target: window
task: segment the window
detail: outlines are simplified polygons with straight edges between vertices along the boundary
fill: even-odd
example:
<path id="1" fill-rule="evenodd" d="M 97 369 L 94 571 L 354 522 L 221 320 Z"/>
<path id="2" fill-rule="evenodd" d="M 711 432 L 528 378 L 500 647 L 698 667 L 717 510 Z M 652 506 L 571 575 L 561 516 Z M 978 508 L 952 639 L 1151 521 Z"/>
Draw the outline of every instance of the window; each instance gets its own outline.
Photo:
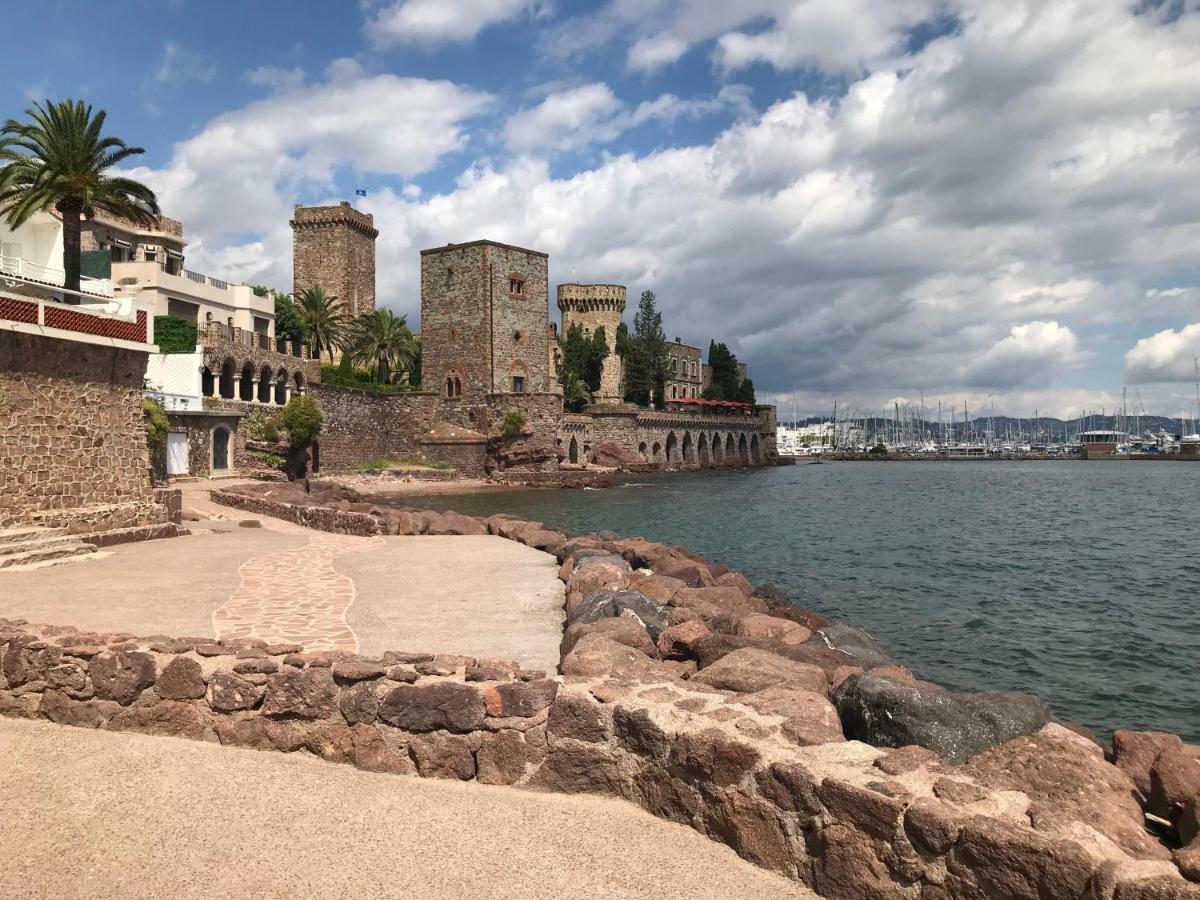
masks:
<path id="1" fill-rule="evenodd" d="M 523 393 L 525 388 L 525 380 L 523 376 L 516 375 L 512 377 L 512 393 Z"/>
<path id="2" fill-rule="evenodd" d="M 515 330 L 513 336 L 514 341 L 519 345 L 523 344 L 525 337 L 524 333 L 519 330 Z"/>
<path id="3" fill-rule="evenodd" d="M 523 292 L 523 281 L 516 279 L 510 279 L 510 293 L 516 295 L 521 295 Z"/>
<path id="4" fill-rule="evenodd" d="M 157 262 L 157 248 L 152 246 L 144 246 L 144 260 L 147 262 Z"/>

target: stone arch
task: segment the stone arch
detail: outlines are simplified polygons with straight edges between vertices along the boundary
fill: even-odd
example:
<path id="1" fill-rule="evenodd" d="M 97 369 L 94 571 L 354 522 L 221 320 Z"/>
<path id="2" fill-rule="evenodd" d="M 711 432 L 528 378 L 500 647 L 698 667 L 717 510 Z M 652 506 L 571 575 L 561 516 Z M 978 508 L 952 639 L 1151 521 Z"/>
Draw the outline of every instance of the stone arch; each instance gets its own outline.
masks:
<path id="1" fill-rule="evenodd" d="M 577 464 L 579 460 L 579 451 L 577 437 L 572 436 L 568 445 L 568 450 L 567 454 L 568 462 L 572 464 Z"/>
<path id="2" fill-rule="evenodd" d="M 673 430 L 667 433 L 665 449 L 665 459 L 668 466 L 677 466 L 680 460 L 679 455 L 678 440 Z"/>
<path id="3" fill-rule="evenodd" d="M 698 465 L 702 468 L 708 468 L 711 464 L 709 449 L 707 438 L 704 433 L 700 433 L 697 444 L 697 459 Z"/>
<path id="4" fill-rule="evenodd" d="M 445 398 L 450 399 L 460 398 L 462 394 L 462 385 L 460 375 L 454 369 L 447 371 L 444 382 L 444 394 Z"/>
<path id="5" fill-rule="evenodd" d="M 737 462 L 739 466 L 749 466 L 749 446 L 746 434 L 742 433 L 739 437 L 738 444 L 738 449 Z"/>
<path id="6" fill-rule="evenodd" d="M 723 452 L 723 461 L 726 466 L 731 466 L 736 464 L 736 444 L 732 432 L 726 436 Z"/>
<path id="7" fill-rule="evenodd" d="M 711 455 L 712 459 L 711 462 L 712 466 L 720 466 L 724 464 L 723 444 L 721 436 L 719 432 L 712 434 L 710 443 Z"/>
<path id="8" fill-rule="evenodd" d="M 288 375 L 287 370 L 281 367 L 277 372 L 275 377 L 274 394 L 274 402 L 281 406 L 286 405 L 288 399 L 287 395 L 288 391 Z"/>
<path id="9" fill-rule="evenodd" d="M 305 379 L 303 373 L 299 371 L 296 371 L 293 376 L 293 385 L 294 393 L 299 394 L 303 394 L 305 391 Z"/>
<path id="10" fill-rule="evenodd" d="M 685 466 L 696 466 L 694 441 L 690 432 L 685 432 L 682 443 L 682 461 Z"/>
<path id="11" fill-rule="evenodd" d="M 750 444 L 750 461 L 751 465 L 756 466 L 762 465 L 761 448 L 758 435 L 754 435 L 751 439 Z"/>
<path id="12" fill-rule="evenodd" d="M 664 462 L 662 449 L 662 445 L 656 441 L 652 447 L 652 461 L 656 464 L 661 466 Z"/>
<path id="13" fill-rule="evenodd" d="M 231 357 L 226 357 L 222 363 L 219 379 L 219 394 L 222 399 L 235 399 L 235 370 L 236 364 Z"/>
<path id="14" fill-rule="evenodd" d="M 215 396 L 216 390 L 216 386 L 213 371 L 207 366 L 202 367 L 202 397 L 211 397 Z"/>
<path id="15" fill-rule="evenodd" d="M 233 445 L 231 428 L 224 424 L 218 424 L 211 430 L 210 473 L 227 472 L 233 468 Z"/>
<path id="16" fill-rule="evenodd" d="M 638 451 L 645 461 L 647 458 L 647 452 L 648 450 L 647 443 L 644 441 L 639 443 L 638 447 Z"/>
<path id="17" fill-rule="evenodd" d="M 265 404 L 272 403 L 272 381 L 273 381 L 271 368 L 267 365 L 263 365 L 259 373 L 259 381 L 257 397 L 258 401 Z"/>
<path id="18" fill-rule="evenodd" d="M 255 372 L 253 365 L 248 359 L 243 364 L 241 368 L 239 383 L 238 397 L 241 401 L 248 402 L 253 401 L 254 397 L 254 387 L 253 383 Z"/>

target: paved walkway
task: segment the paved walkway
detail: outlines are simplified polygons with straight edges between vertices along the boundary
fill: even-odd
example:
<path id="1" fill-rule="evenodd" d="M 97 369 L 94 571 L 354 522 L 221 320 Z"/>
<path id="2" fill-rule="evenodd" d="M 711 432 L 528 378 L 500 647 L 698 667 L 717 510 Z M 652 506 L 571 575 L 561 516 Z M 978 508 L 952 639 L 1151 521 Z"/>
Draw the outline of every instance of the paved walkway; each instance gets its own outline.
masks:
<path id="1" fill-rule="evenodd" d="M 390 649 L 514 658 L 530 668 L 553 669 L 557 664 L 563 617 L 563 589 L 553 557 L 512 542 L 489 536 L 401 537 L 358 537 L 330 534 L 212 504 L 198 487 L 191 485 L 184 506 L 219 518 L 186 523 L 195 533 L 185 537 L 118 546 L 105 556 L 27 572 L 0 572 L 0 616 L 90 629 L 183 636 L 256 637 L 275 642 L 299 643 L 310 649 L 356 651 L 374 655 Z M 242 520 L 255 520 L 261 527 L 240 527 Z"/>
<path id="2" fill-rule="evenodd" d="M 0 896 L 231 898 L 253 897 L 504 898 L 652 898 L 656 900 L 811 897 L 803 888 L 740 860 L 732 851 L 683 826 L 660 821 L 626 803 L 596 797 L 537 794 L 514 789 L 373 774 L 303 756 L 250 751 L 163 737 L 103 732 L 0 717 L 0 844 L 7 848 L 0 870 Z"/>

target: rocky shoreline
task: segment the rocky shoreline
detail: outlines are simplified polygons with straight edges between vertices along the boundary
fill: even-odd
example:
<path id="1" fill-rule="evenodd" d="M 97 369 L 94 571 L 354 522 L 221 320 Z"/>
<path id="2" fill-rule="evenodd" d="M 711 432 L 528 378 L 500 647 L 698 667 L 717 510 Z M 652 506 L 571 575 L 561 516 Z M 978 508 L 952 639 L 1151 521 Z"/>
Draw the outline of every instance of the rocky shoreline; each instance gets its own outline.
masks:
<path id="1" fill-rule="evenodd" d="M 306 654 L 257 642 L 97 635 L 0 621 L 0 713 L 109 728 L 155 731 L 266 749 L 307 751 L 366 768 L 622 797 L 663 818 L 690 825 L 757 864 L 802 881 L 824 896 L 847 898 L 1075 898 L 1129 900 L 1200 897 L 1200 839 L 1197 835 L 1200 749 L 1168 734 L 1119 731 L 1106 748 L 1079 727 L 1057 722 L 1039 698 L 1016 693 L 955 693 L 915 677 L 863 631 L 793 605 L 777 591 L 681 548 L 603 533 L 573 536 L 507 515 L 486 517 L 377 506 L 322 486 L 257 486 L 248 492 L 214 492 L 215 501 L 331 531 L 354 534 L 493 534 L 556 556 L 567 596 L 559 675 L 523 671 L 507 661 L 400 652 L 373 659 L 334 654 Z"/>

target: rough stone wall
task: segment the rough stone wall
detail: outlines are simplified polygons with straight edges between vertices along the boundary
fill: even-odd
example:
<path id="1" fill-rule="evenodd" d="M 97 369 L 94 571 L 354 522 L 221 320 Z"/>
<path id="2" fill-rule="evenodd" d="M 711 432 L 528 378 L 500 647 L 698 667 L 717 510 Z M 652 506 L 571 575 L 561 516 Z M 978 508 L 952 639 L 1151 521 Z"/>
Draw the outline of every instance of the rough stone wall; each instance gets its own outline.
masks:
<path id="1" fill-rule="evenodd" d="M 702 351 L 698 348 L 683 344 L 676 338 L 676 342 L 667 343 L 668 363 L 667 377 L 664 383 L 665 396 L 667 400 L 682 398 L 700 397 L 704 389 L 701 363 Z"/>
<path id="2" fill-rule="evenodd" d="M 307 359 L 263 348 L 221 336 L 219 329 L 208 328 L 201 336 L 204 366 L 212 373 L 214 380 L 214 392 L 219 394 L 219 381 L 224 363 L 228 361 L 232 363 L 235 395 L 233 399 L 238 397 L 238 382 L 246 362 L 251 365 L 256 379 L 260 378 L 263 369 L 269 369 L 273 377 L 286 376 L 291 392 L 295 391 L 297 374 L 305 385 L 320 380 L 320 360 Z M 234 329 L 240 336 L 253 337 L 240 329 Z"/>
<path id="3" fill-rule="evenodd" d="M 609 354 L 603 365 L 600 388 L 595 400 L 602 403 L 619 403 L 623 395 L 623 367 L 621 358 L 615 353 L 616 334 L 626 306 L 626 287 L 621 285 L 599 284 L 560 284 L 557 288 L 557 302 L 562 315 L 562 334 L 564 338 L 569 328 L 578 323 L 589 337 L 598 328 L 604 328 Z"/>
<path id="4" fill-rule="evenodd" d="M 524 376 L 524 391 L 534 393 L 550 391 L 550 348 L 548 320 L 547 256 L 486 241 L 421 251 L 421 283 L 422 385 L 445 396 L 447 377 L 457 377 L 461 386 L 461 400 L 451 402 L 478 402 L 488 393 L 511 390 L 513 375 Z M 519 296 L 510 292 L 510 278 L 521 280 L 522 288 Z"/>
<path id="5" fill-rule="evenodd" d="M 355 210 L 347 201 L 336 206 L 316 207 L 295 206 L 291 225 L 293 232 L 294 290 L 296 294 L 308 288 L 319 286 L 328 294 L 338 298 L 350 315 L 357 316 L 367 314 L 375 310 L 376 296 L 375 269 L 375 243 L 378 233 L 373 224 L 373 216 Z"/>
<path id="6" fill-rule="evenodd" d="M 126 527 L 164 520 L 164 511 L 154 503 L 142 405 L 142 386 L 147 357 L 145 353 L 4 331 L 0 331 L 0 528 L 20 524 L 64 525 L 75 532 Z"/>
<path id="7" fill-rule="evenodd" d="M 610 409 L 591 407 L 581 416 L 560 417 L 556 442 L 560 448 L 567 447 L 572 436 L 581 444 L 592 447 L 600 443 L 611 443 L 643 454 L 646 461 L 670 468 L 705 468 L 721 466 L 753 466 L 767 464 L 768 458 L 763 435 L 766 419 L 762 416 L 728 416 L 699 413 L 694 414 L 639 410 L 635 408 Z M 731 455 L 724 452 L 729 436 L 733 437 L 735 452 Z M 721 452 L 715 455 L 708 449 L 714 441 L 720 442 Z M 739 450 L 744 437 L 745 453 Z M 656 456 L 654 450 L 656 443 L 660 449 Z M 701 452 L 701 437 L 706 453 Z"/>
<path id="8" fill-rule="evenodd" d="M 441 462 L 455 467 L 458 476 L 470 478 L 481 478 L 487 474 L 487 445 L 485 441 L 469 442 L 446 442 L 422 441 L 420 444 L 421 458 L 427 460 Z"/>
<path id="9" fill-rule="evenodd" d="M 187 433 L 189 475 L 201 477 L 212 475 L 212 432 L 219 425 L 224 425 L 231 433 L 229 448 L 231 468 L 236 468 L 245 450 L 246 431 L 240 417 L 236 415 L 224 414 L 215 409 L 204 415 L 184 415 L 168 412 L 167 417 L 171 431 Z"/>
<path id="10" fill-rule="evenodd" d="M 321 384 L 310 386 L 309 393 L 321 405 L 325 422 L 318 442 L 321 472 L 345 471 L 359 463 L 379 458 L 422 459 L 420 439 L 436 420 L 439 401 L 435 394 L 424 392 L 408 392 L 396 394 L 378 394 L 351 388 Z"/>

